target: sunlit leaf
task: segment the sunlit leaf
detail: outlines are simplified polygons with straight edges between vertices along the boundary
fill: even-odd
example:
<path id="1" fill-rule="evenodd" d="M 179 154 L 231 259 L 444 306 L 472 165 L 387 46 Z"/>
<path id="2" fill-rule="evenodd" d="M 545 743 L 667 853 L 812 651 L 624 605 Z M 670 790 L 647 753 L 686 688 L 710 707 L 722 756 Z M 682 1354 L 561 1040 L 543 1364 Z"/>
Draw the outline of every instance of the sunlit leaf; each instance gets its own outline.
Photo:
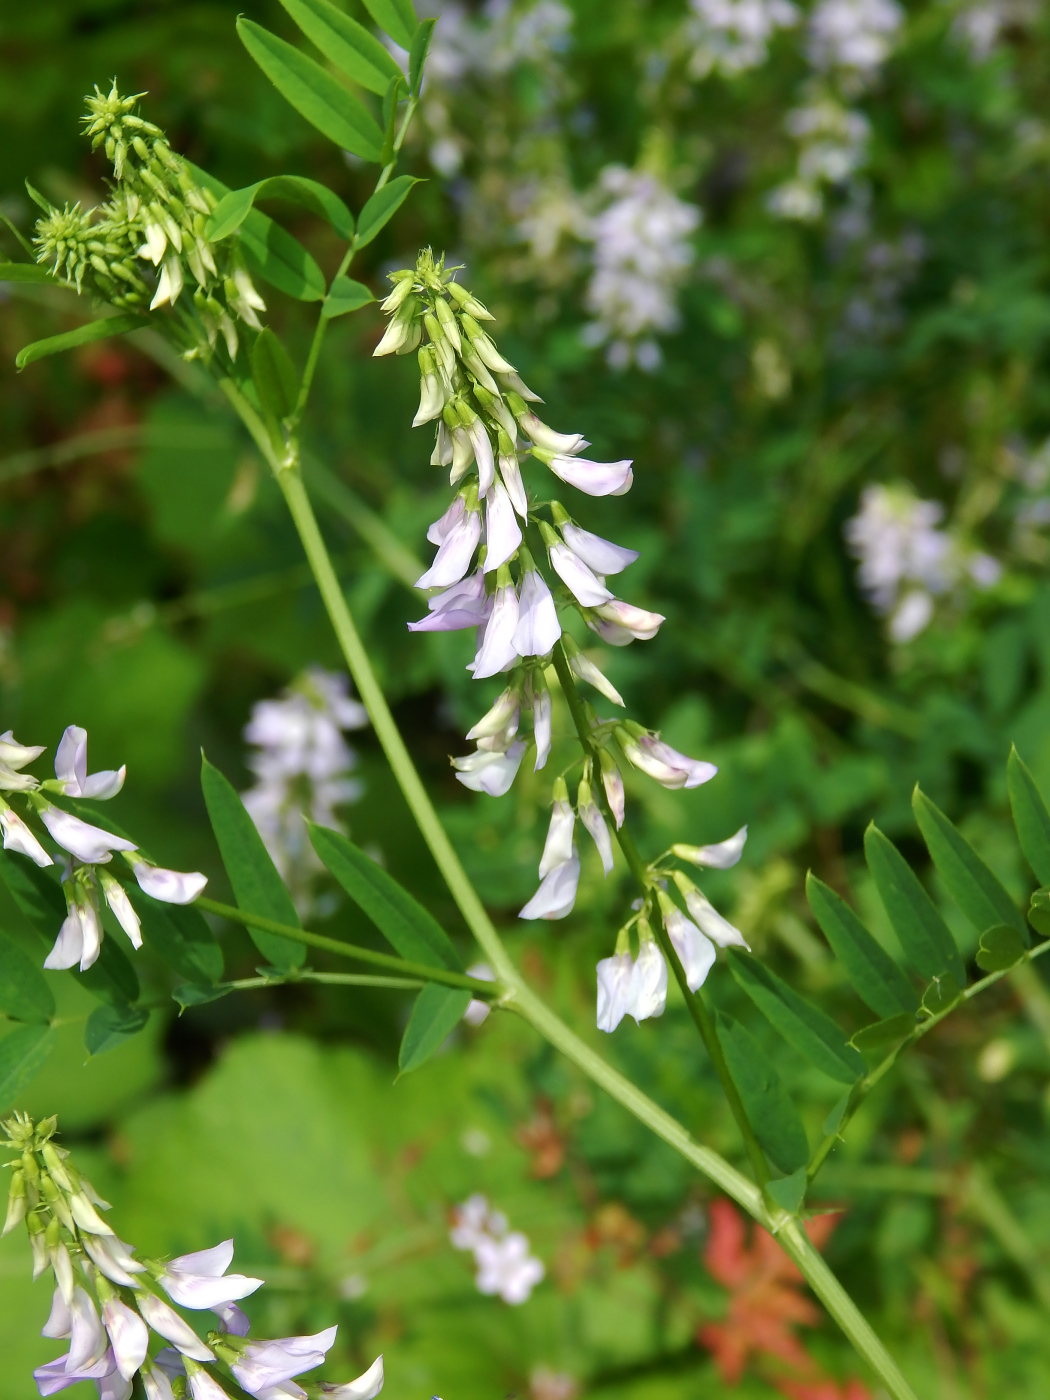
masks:
<path id="1" fill-rule="evenodd" d="M 281 0 L 282 5 L 304 34 L 311 40 L 327 59 L 348 76 L 373 93 L 382 96 L 391 78 L 401 76 L 401 70 L 387 49 L 372 33 L 327 0 Z"/>
<path id="2" fill-rule="evenodd" d="M 366 7 L 376 24 L 382 29 L 401 47 L 409 50 L 419 22 L 411 0 L 364 0 Z"/>
<path id="3" fill-rule="evenodd" d="M 280 199 L 309 210 L 327 219 L 339 235 L 348 240 L 354 236 L 354 218 L 344 202 L 323 184 L 301 176 L 283 175 L 266 179 L 241 189 L 231 191 L 222 198 L 207 222 L 205 236 L 212 241 L 220 241 L 241 227 L 257 201 L 263 199 Z"/>
<path id="4" fill-rule="evenodd" d="M 359 216 L 357 235 L 357 246 L 361 247 L 372 241 L 383 228 L 407 197 L 413 186 L 421 181 L 415 177 L 404 175 L 392 180 L 367 201 Z"/>
<path id="5" fill-rule="evenodd" d="M 330 319 L 356 310 L 376 300 L 370 289 L 361 283 L 342 275 L 337 275 L 333 280 L 321 312 L 322 316 Z"/>
<path id="6" fill-rule="evenodd" d="M 148 326 L 150 318 L 137 314 L 125 314 L 105 318 L 87 323 L 74 330 L 40 340 L 23 347 L 15 357 L 16 367 L 20 370 L 43 358 Z"/>
<path id="7" fill-rule="evenodd" d="M 410 90 L 413 96 L 419 96 L 425 63 L 436 20 L 431 18 L 421 21 L 413 37 L 410 52 L 409 74 Z"/>

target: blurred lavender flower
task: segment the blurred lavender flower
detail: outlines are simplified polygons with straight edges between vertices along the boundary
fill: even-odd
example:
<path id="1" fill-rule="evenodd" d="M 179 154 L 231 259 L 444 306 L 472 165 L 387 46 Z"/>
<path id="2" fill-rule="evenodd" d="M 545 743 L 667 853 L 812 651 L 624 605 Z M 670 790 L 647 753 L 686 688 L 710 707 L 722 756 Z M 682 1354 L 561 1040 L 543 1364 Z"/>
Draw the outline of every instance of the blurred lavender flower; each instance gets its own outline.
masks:
<path id="1" fill-rule="evenodd" d="M 896 34 L 903 20 L 903 12 L 895 0 L 821 0 L 810 15 L 808 41 L 809 58 L 815 67 L 825 71 L 835 69 L 856 83 L 870 79 L 890 54 Z"/>
<path id="2" fill-rule="evenodd" d="M 349 777 L 357 757 L 343 737 L 343 732 L 364 727 L 369 722 L 364 706 L 350 696 L 348 678 L 313 667 L 302 673 L 278 698 L 255 703 L 243 736 L 256 749 L 247 762 L 259 781 L 241 797 L 302 916 L 316 906 L 314 883 L 323 869 L 308 840 L 304 817 L 334 829 L 343 829 L 335 809 L 359 799 L 362 784 Z"/>
<path id="3" fill-rule="evenodd" d="M 689 70 L 693 77 L 702 78 L 717 70 L 721 75 L 730 77 L 763 64 L 767 60 L 769 44 L 779 29 L 791 28 L 798 23 L 799 11 L 789 0 L 689 0 L 693 13 L 686 23 L 686 37 L 693 49 Z"/>
<path id="4" fill-rule="evenodd" d="M 508 1222 L 502 1214 L 491 1209 L 484 1195 L 476 1193 L 454 1210 L 450 1241 L 456 1249 L 472 1251 L 477 1266 L 476 1285 L 482 1294 L 497 1295 L 507 1304 L 518 1305 L 527 1301 L 533 1289 L 545 1276 L 544 1266 L 539 1259 L 531 1255 L 528 1238 L 521 1232 L 508 1232 Z"/>

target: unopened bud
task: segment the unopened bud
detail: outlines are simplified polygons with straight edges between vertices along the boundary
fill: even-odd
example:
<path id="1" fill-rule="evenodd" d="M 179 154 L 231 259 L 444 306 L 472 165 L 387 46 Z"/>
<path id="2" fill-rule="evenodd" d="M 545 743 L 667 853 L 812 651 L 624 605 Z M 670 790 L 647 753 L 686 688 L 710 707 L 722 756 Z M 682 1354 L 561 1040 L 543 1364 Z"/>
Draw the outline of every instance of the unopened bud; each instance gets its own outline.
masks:
<path id="1" fill-rule="evenodd" d="M 15 1168 L 12 1173 L 9 1190 L 7 1212 L 2 1234 L 6 1235 L 16 1228 L 26 1217 L 27 1209 L 26 1184 L 23 1171 L 19 1168 Z"/>
<path id="2" fill-rule="evenodd" d="M 482 303 L 461 285 L 453 281 L 449 281 L 446 285 L 446 289 L 462 310 L 481 320 L 495 320 L 495 318 Z"/>
<path id="3" fill-rule="evenodd" d="M 71 1191 L 75 1189 L 57 1148 L 54 1143 L 49 1141 L 42 1147 L 42 1154 L 50 1176 L 63 1191 Z"/>
<path id="4" fill-rule="evenodd" d="M 90 1233 L 100 1235 L 114 1235 L 114 1231 L 99 1215 L 84 1191 L 77 1191 L 70 1198 L 70 1210 L 77 1226 Z"/>
<path id="5" fill-rule="evenodd" d="M 458 354 L 462 351 L 462 339 L 459 325 L 453 312 L 446 301 L 442 298 L 438 298 L 435 302 L 435 312 L 441 328 Z"/>

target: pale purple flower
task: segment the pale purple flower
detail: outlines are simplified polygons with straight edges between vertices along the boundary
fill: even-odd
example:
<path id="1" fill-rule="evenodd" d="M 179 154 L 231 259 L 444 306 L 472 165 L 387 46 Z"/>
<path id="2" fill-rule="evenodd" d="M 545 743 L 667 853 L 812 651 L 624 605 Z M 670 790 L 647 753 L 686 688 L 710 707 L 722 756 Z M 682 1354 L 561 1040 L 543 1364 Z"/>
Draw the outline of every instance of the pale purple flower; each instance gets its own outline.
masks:
<path id="1" fill-rule="evenodd" d="M 561 532 L 567 544 L 595 573 L 604 576 L 616 574 L 637 560 L 639 552 L 615 544 L 570 522 L 561 525 Z"/>
<path id="2" fill-rule="evenodd" d="M 231 1364 L 231 1370 L 242 1389 L 257 1397 L 302 1373 L 313 1369 L 322 1364 L 337 1335 L 338 1327 L 333 1326 L 317 1334 L 306 1336 L 297 1336 L 249 1343 L 241 1357 Z"/>
<path id="3" fill-rule="evenodd" d="M 466 738 L 477 742 L 478 746 L 505 751 L 517 732 L 520 716 L 521 698 L 520 689 L 508 686 L 500 695 L 489 710 L 466 734 Z"/>
<path id="4" fill-rule="evenodd" d="M 712 779 L 718 771 L 717 766 L 705 761 L 692 759 L 681 753 L 653 735 L 644 734 L 638 738 L 625 738 L 623 745 L 624 753 L 633 766 L 670 789 L 683 788 L 692 789 Z"/>
<path id="5" fill-rule="evenodd" d="M 695 993 L 703 984 L 716 958 L 715 946 L 692 921 L 686 916 L 664 895 L 660 900 L 661 911 L 665 928 L 684 969 L 689 989 Z"/>
<path id="6" fill-rule="evenodd" d="M 705 936 L 720 947 L 738 946 L 748 948 L 742 933 L 719 913 L 696 886 L 679 872 L 675 872 L 675 880 L 684 897 L 690 915 Z"/>
<path id="7" fill-rule="evenodd" d="M 229 1400 L 227 1393 L 214 1378 L 211 1373 L 203 1369 L 196 1369 L 189 1375 L 189 1389 L 192 1400 Z"/>
<path id="8" fill-rule="evenodd" d="M 664 616 L 615 598 L 598 606 L 593 613 L 585 618 L 588 626 L 611 645 L 624 646 L 635 640 L 649 640 L 654 637 L 665 620 Z"/>
<path id="9" fill-rule="evenodd" d="M 641 940 L 638 957 L 633 966 L 627 992 L 626 1012 L 640 1024 L 641 1020 L 662 1015 L 665 1008 L 667 988 L 667 969 L 665 959 L 651 936 Z"/>
<path id="10" fill-rule="evenodd" d="M 504 453 L 499 456 L 498 462 L 500 474 L 507 491 L 518 515 L 527 520 L 528 511 L 527 498 L 522 481 L 519 464 L 516 456 Z"/>
<path id="11" fill-rule="evenodd" d="M 429 527 L 426 536 L 427 540 L 437 546 L 442 544 L 452 531 L 454 527 L 462 522 L 466 513 L 466 502 L 462 494 L 457 494 L 442 516 Z"/>
<path id="12" fill-rule="evenodd" d="M 538 872 L 542 881 L 555 867 L 572 860 L 574 854 L 573 837 L 575 821 L 575 814 L 568 800 L 568 794 L 563 780 L 559 780 L 555 787 L 556 796 L 553 805 L 552 814 Z M 557 796 L 559 787 L 565 796 Z"/>
<path id="13" fill-rule="evenodd" d="M 602 780 L 607 802 L 615 820 L 617 831 L 621 828 L 625 815 L 625 794 L 622 776 L 616 763 L 607 750 L 602 749 L 599 754 L 600 759 Z"/>
<path id="14" fill-rule="evenodd" d="M 61 926 L 57 939 L 43 966 L 50 970 L 68 969 L 78 964 L 82 972 L 92 966 L 99 956 L 103 932 L 98 910 L 92 901 L 86 898 L 81 902 L 77 902 L 69 906 L 66 918 Z"/>
<path id="15" fill-rule="evenodd" d="M 494 796 L 504 796 L 513 783 L 526 747 L 525 740 L 517 739 L 505 753 L 480 750 L 471 755 L 451 760 L 457 770 L 456 779 L 467 788 Z"/>
<path id="16" fill-rule="evenodd" d="M 409 631 L 445 631 L 462 630 L 481 625 L 491 610 L 492 599 L 486 596 L 484 573 L 479 569 L 444 591 L 431 597 L 428 601 L 429 616 L 408 625 Z"/>
<path id="17" fill-rule="evenodd" d="M 80 1240 L 89 1256 L 100 1271 L 113 1282 L 128 1287 L 137 1287 L 137 1280 L 132 1276 L 145 1272 L 145 1266 L 133 1258 L 130 1247 L 114 1236 L 102 1237 L 89 1233 Z"/>
<path id="18" fill-rule="evenodd" d="M 512 582 L 497 588 L 491 611 L 478 632 L 478 647 L 474 662 L 467 668 L 472 670 L 475 679 L 482 679 L 506 670 L 517 660 L 519 652 L 515 642 L 521 614 L 518 595 Z"/>
<path id="19" fill-rule="evenodd" d="M 582 434 L 566 434 L 558 433 L 540 420 L 536 414 L 529 409 L 518 416 L 518 422 L 522 432 L 538 447 L 554 454 L 569 454 L 577 452 L 587 445 Z"/>
<path id="20" fill-rule="evenodd" d="M 169 1379 L 165 1372 L 156 1367 L 141 1371 L 141 1378 L 146 1394 L 147 1400 L 174 1400 L 174 1393 Z"/>
<path id="21" fill-rule="evenodd" d="M 63 1339 L 70 1337 L 72 1326 L 72 1315 L 68 1304 L 63 1296 L 61 1288 L 56 1286 L 53 1296 L 51 1309 L 47 1321 L 41 1331 L 41 1335 L 53 1339 Z"/>
<path id="22" fill-rule="evenodd" d="M 478 469 L 478 494 L 483 498 L 487 495 L 495 480 L 495 464 L 492 446 L 487 429 L 480 418 L 476 418 L 466 430 L 470 439 Z"/>
<path id="23" fill-rule="evenodd" d="M 136 949 L 141 947 L 142 941 L 140 920 L 132 905 L 125 889 L 115 878 L 106 871 L 99 871 L 98 875 L 106 901 L 120 925 Z"/>
<path id="24" fill-rule="evenodd" d="M 331 1400 L 374 1400 L 383 1389 L 384 1381 L 384 1368 L 383 1357 L 381 1354 L 364 1373 L 353 1381 L 339 1385 L 326 1383 L 321 1385 L 321 1392 Z"/>
<path id="25" fill-rule="evenodd" d="M 106 1351 L 101 1357 L 78 1368 L 68 1366 L 68 1354 L 34 1369 L 33 1374 L 40 1396 L 46 1397 L 59 1392 L 80 1381 L 90 1379 L 98 1381 L 110 1376 L 116 1369 L 116 1363 L 111 1351 Z"/>
<path id="26" fill-rule="evenodd" d="M 247 1336 L 250 1330 L 250 1323 L 248 1317 L 236 1303 L 232 1302 L 218 1305 L 210 1309 L 215 1313 L 226 1332 L 236 1336 Z"/>
<path id="27" fill-rule="evenodd" d="M 716 869 L 727 869 L 736 865 L 741 858 L 749 829 L 745 825 L 729 838 L 722 842 L 703 846 L 693 846 L 682 843 L 677 843 L 671 847 L 673 854 L 698 866 Z"/>
<path id="28" fill-rule="evenodd" d="M 74 1371 L 97 1361 L 106 1350 L 107 1342 L 95 1304 L 83 1287 L 76 1286 L 69 1304 L 70 1326 L 70 1347 L 67 1358 L 67 1370 Z"/>
<path id="29" fill-rule="evenodd" d="M 542 656 L 550 652 L 561 636 L 561 627 L 553 597 L 545 582 L 536 570 L 530 568 L 521 584 L 518 621 L 514 636 L 514 646 L 519 657 Z"/>
<path id="30" fill-rule="evenodd" d="M 530 901 L 519 911 L 519 918 L 528 920 L 541 918 L 551 920 L 562 919 L 570 913 L 574 905 L 580 874 L 580 861 L 574 849 L 569 860 L 552 868 L 543 879 L 539 888 Z"/>
<path id="31" fill-rule="evenodd" d="M 197 898 L 207 884 L 207 877 L 199 872 L 178 872 L 154 866 L 143 861 L 135 861 L 132 868 L 137 882 L 144 893 L 159 901 L 182 905 L 189 904 Z"/>
<path id="32" fill-rule="evenodd" d="M 519 1232 L 513 1232 L 500 1240 L 484 1238 L 475 1246 L 475 1257 L 478 1267 L 476 1286 L 485 1295 L 497 1295 L 507 1304 L 518 1305 L 527 1301 L 534 1287 L 543 1279 L 545 1272 L 542 1262 L 530 1254 L 528 1237 Z"/>
<path id="33" fill-rule="evenodd" d="M 55 767 L 56 778 L 64 784 L 63 790 L 65 795 L 77 798 L 109 799 L 118 794 L 123 786 L 126 774 L 126 766 L 122 765 L 119 770 L 105 770 L 89 775 L 87 771 L 87 731 L 79 726 L 71 725 L 65 730 L 56 752 Z"/>
<path id="34" fill-rule="evenodd" d="M 552 472 L 560 479 L 591 496 L 624 495 L 629 491 L 633 483 L 632 461 L 627 459 L 612 463 L 601 463 L 575 456 L 557 454 L 552 457 L 548 464 Z"/>
<path id="35" fill-rule="evenodd" d="M 111 1343 L 118 1373 L 126 1380 L 130 1380 L 143 1364 L 148 1353 L 149 1331 L 139 1314 L 117 1298 L 111 1298 L 103 1304 L 102 1317 Z"/>
<path id="36" fill-rule="evenodd" d="M 99 1400 L 129 1400 L 133 1392 L 133 1382 L 124 1378 L 116 1368 L 109 1375 L 96 1381 Z"/>
<path id="37" fill-rule="evenodd" d="M 41 819 L 55 841 L 65 850 L 84 863 L 97 864 L 110 862 L 112 851 L 132 851 L 138 848 L 134 843 L 90 824 L 54 806 L 48 805 L 41 810 Z"/>
<path id="38" fill-rule="evenodd" d="M 486 497 L 486 550 L 484 570 L 487 574 L 510 560 L 522 542 L 522 532 L 517 522 L 511 498 L 502 483 L 494 482 Z"/>
<path id="39" fill-rule="evenodd" d="M 620 694 L 600 669 L 583 653 L 575 651 L 569 656 L 570 669 L 576 676 L 592 685 L 611 702 L 624 708 L 625 703 Z"/>
<path id="40" fill-rule="evenodd" d="M 586 607 L 595 607 L 612 600 L 613 595 L 603 582 L 591 569 L 566 543 L 556 543 L 549 548 L 549 556 L 551 565 L 579 603 Z"/>
<path id="41" fill-rule="evenodd" d="M 234 1255 L 234 1243 L 231 1238 L 209 1249 L 186 1254 L 171 1260 L 159 1278 L 159 1282 L 175 1303 L 191 1309 L 204 1309 L 245 1298 L 262 1286 L 263 1280 L 237 1274 L 225 1275 Z"/>
<path id="42" fill-rule="evenodd" d="M 578 797 L 578 814 L 581 821 L 593 839 L 601 859 L 605 876 L 611 873 L 614 864 L 611 837 L 606 821 L 600 810 L 591 797 L 588 787 L 585 801 L 583 797 Z"/>
<path id="43" fill-rule="evenodd" d="M 181 1354 L 197 1361 L 215 1361 L 213 1353 L 182 1318 L 170 1307 L 151 1293 L 141 1291 L 137 1298 L 139 1309 L 144 1319 L 152 1329 L 176 1347 Z"/>
<path id="44" fill-rule="evenodd" d="M 533 730 L 536 747 L 536 759 L 533 771 L 538 771 L 544 767 L 550 754 L 552 742 L 552 702 L 550 692 L 545 688 L 534 696 L 533 707 Z"/>
<path id="45" fill-rule="evenodd" d="M 432 565 L 416 582 L 416 588 L 446 587 L 462 580 L 468 569 L 481 536 L 481 518 L 478 511 L 468 509 L 463 517 L 452 526 L 439 547 Z"/>
<path id="46" fill-rule="evenodd" d="M 42 868 L 54 864 L 52 858 L 44 849 L 22 818 L 9 807 L 3 806 L 0 810 L 0 827 L 3 833 L 3 846 L 5 850 L 13 850 L 30 858 L 38 866 Z"/>
<path id="47" fill-rule="evenodd" d="M 627 1012 L 629 991 L 634 965 L 630 952 L 625 950 L 597 963 L 597 1028 L 608 1033 L 614 1031 Z"/>

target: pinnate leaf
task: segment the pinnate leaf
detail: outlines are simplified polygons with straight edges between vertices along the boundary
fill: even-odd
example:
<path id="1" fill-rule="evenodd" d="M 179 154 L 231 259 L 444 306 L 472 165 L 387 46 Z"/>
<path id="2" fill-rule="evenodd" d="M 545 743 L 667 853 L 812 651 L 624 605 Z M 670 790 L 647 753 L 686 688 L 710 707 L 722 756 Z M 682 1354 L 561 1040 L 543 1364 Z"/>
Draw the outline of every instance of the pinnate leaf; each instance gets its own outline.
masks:
<path id="1" fill-rule="evenodd" d="M 337 68 L 369 91 L 382 96 L 391 78 L 401 77 L 401 70 L 384 45 L 368 30 L 327 0 L 281 0 L 282 5 L 300 29 Z"/>
<path id="2" fill-rule="evenodd" d="M 46 267 L 36 263 L 0 261 L 0 282 L 19 283 L 65 285 L 62 281 L 51 274 Z"/>
<path id="3" fill-rule="evenodd" d="M 435 1053 L 460 1021 L 471 999 L 470 992 L 431 983 L 421 989 L 414 1004 L 399 1050 L 399 1071 L 406 1073 L 418 1068 Z"/>
<path id="4" fill-rule="evenodd" d="M 328 220 L 337 233 L 349 241 L 354 235 L 354 219 L 349 209 L 335 193 L 319 182 L 301 176 L 283 175 L 266 179 L 224 195 L 209 218 L 205 230 L 206 238 L 219 242 L 240 228 L 257 201 L 263 199 L 280 199 L 309 210 Z"/>
<path id="5" fill-rule="evenodd" d="M 912 803 L 916 819 L 933 861 L 951 896 L 967 919 L 980 931 L 997 924 L 1007 924 L 1017 929 L 1027 946 L 1030 938 L 1023 917 L 998 879 L 942 811 L 916 785 Z"/>
<path id="6" fill-rule="evenodd" d="M 401 47 L 409 50 L 419 22 L 411 0 L 365 0 L 366 7 L 374 21 L 382 29 Z"/>
<path id="7" fill-rule="evenodd" d="M 810 873 L 806 885 L 807 897 L 817 921 L 858 995 L 873 1012 L 882 1017 L 915 1010 L 918 1005 L 918 996 L 904 973 L 877 942 L 850 907 L 829 887 Z"/>
<path id="8" fill-rule="evenodd" d="M 1016 748 L 1012 745 L 1007 766 L 1008 789 L 1013 817 L 1022 850 L 1029 865 L 1042 885 L 1050 885 L 1050 814 L 1031 773 L 1020 757 Z"/>
<path id="9" fill-rule="evenodd" d="M 914 872 L 894 844 L 872 822 L 866 831 L 864 841 L 866 859 L 882 903 L 908 962 L 919 975 L 929 980 L 949 974 L 962 985 L 965 981 L 965 970 L 956 942 L 936 907 Z"/>
<path id="10" fill-rule="evenodd" d="M 321 311 L 322 316 L 328 319 L 352 312 L 376 300 L 373 294 L 367 286 L 343 275 L 337 275 L 333 280 Z"/>
<path id="11" fill-rule="evenodd" d="M 717 1012 L 717 1033 L 733 1080 L 741 1097 L 748 1118 L 762 1148 L 781 1172 L 790 1174 L 805 1166 L 808 1158 L 808 1146 L 803 1123 L 772 1062 L 758 1043 L 742 1025 L 726 1014 Z"/>
<path id="12" fill-rule="evenodd" d="M 357 246 L 362 247 L 373 240 L 402 204 L 415 184 L 422 182 L 415 177 L 403 175 L 395 178 L 369 198 L 361 212 L 358 221 Z"/>
<path id="13" fill-rule="evenodd" d="M 200 911 L 191 905 L 183 906 L 162 903 L 148 896 L 135 885 L 128 885 L 128 894 L 141 921 L 145 944 L 168 964 L 178 974 L 197 984 L 213 984 L 222 977 L 224 966 L 222 949 Z"/>

